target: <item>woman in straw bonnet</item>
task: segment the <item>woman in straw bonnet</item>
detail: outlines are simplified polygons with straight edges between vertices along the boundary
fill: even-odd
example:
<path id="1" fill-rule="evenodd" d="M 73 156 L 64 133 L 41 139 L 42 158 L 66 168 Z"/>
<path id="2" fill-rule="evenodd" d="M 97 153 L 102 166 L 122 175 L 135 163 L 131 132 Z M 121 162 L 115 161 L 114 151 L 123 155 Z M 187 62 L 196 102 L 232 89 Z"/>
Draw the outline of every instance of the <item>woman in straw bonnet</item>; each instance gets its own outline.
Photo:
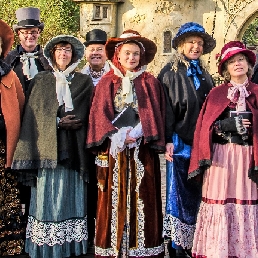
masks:
<path id="1" fill-rule="evenodd" d="M 14 152 L 19 136 L 22 111 L 25 99 L 22 87 L 16 74 L 12 71 L 10 66 L 3 61 L 4 58 L 10 50 L 14 40 L 14 35 L 12 29 L 4 22 L 0 19 L 0 256 L 9 256 L 21 254 L 24 245 L 25 225 L 24 219 L 22 213 L 21 205 L 19 195 L 19 191 L 17 187 L 17 177 L 11 169 L 10 170 Z"/>
<path id="2" fill-rule="evenodd" d="M 211 52 L 215 46 L 215 40 L 206 32 L 202 26 L 196 23 L 190 22 L 181 26 L 176 35 L 172 41 L 172 46 L 176 51 L 171 61 L 162 69 L 158 78 L 162 83 L 167 94 L 166 119 L 166 150 L 165 157 L 167 161 L 167 180 L 166 213 L 164 219 L 164 236 L 170 239 L 168 246 L 170 253 L 170 257 L 176 257 L 177 253 L 181 257 L 189 257 L 191 252 L 192 243 L 195 227 L 197 211 L 200 203 L 200 190 L 190 185 L 187 181 L 187 176 L 194 131 L 199 112 L 206 97 L 213 86 L 213 82 L 203 63 L 200 59 L 202 55 Z"/>
<path id="3" fill-rule="evenodd" d="M 96 88 L 90 113 L 87 146 L 96 152 L 97 176 L 99 189 L 98 194 L 95 253 L 95 257 L 164 257 L 164 251 L 162 240 L 161 179 L 158 153 L 164 150 L 164 110 L 165 112 L 163 90 L 158 80 L 152 75 L 146 71 L 146 65 L 153 60 L 157 49 L 154 42 L 142 36 L 137 32 L 132 30 L 127 30 L 118 38 L 112 38 L 107 41 L 106 48 L 107 57 L 112 61 L 111 66 L 112 70 L 102 77 Z"/>
<path id="4" fill-rule="evenodd" d="M 202 200 L 197 220 L 192 252 L 194 257 L 219 257 L 254 258 L 258 257 L 258 247 L 257 243 L 258 235 L 258 193 L 257 189 L 258 177 L 258 86 L 250 81 L 252 70 L 255 63 L 255 54 L 245 48 L 244 44 L 238 41 L 233 41 L 228 43 L 222 48 L 218 68 L 219 74 L 224 77 L 225 83 L 213 89 L 207 97 L 197 122 L 189 171 L 189 178 L 202 182 Z"/>
<path id="5" fill-rule="evenodd" d="M 68 257 L 73 254 L 78 255 L 87 253 L 87 241 L 88 237 L 87 226 L 86 194 L 88 175 L 88 164 L 85 144 L 91 95 L 94 86 L 90 77 L 74 71 L 84 54 L 84 46 L 76 37 L 65 35 L 60 35 L 51 39 L 44 48 L 44 54 L 54 71 L 44 71 L 37 74 L 32 81 L 28 90 L 30 94 L 24 114 L 20 137 L 12 166 L 16 169 L 20 169 L 24 180 L 32 185 L 31 198 L 28 222 L 26 233 L 26 250 L 32 258 L 55 258 Z M 33 174 L 33 169 L 37 169 L 37 173 Z"/>

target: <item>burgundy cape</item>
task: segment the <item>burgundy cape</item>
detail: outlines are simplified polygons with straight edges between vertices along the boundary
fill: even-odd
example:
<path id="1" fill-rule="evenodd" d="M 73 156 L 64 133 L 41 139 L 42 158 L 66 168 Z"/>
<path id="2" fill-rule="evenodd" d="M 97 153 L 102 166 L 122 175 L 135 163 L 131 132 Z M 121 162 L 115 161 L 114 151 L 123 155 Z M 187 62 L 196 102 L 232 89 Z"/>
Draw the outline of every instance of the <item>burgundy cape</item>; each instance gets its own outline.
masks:
<path id="1" fill-rule="evenodd" d="M 194 135 L 194 139 L 191 157 L 189 170 L 189 174 L 188 178 L 194 178 L 199 181 L 205 169 L 211 166 L 212 160 L 212 136 L 213 124 L 220 115 L 225 109 L 229 105 L 230 101 L 227 97 L 229 84 L 225 83 L 213 89 L 209 94 L 204 103 L 201 111 L 198 118 L 196 128 Z M 253 142 L 254 154 L 252 160 L 252 162 L 249 167 L 249 178 L 258 184 L 258 85 L 251 82 L 250 81 L 247 90 L 252 93 L 246 98 L 246 102 L 251 111 L 253 115 Z"/>
<path id="2" fill-rule="evenodd" d="M 149 143 L 151 147 L 161 151 L 165 150 L 164 126 L 165 122 L 164 118 L 165 114 L 165 104 L 164 93 L 161 85 L 158 80 L 154 78 L 151 74 L 144 72 L 134 80 L 135 89 L 138 101 L 138 108 L 140 120 L 142 124 L 144 136 L 144 143 Z M 114 109 L 113 102 L 116 93 L 121 84 L 122 79 L 114 74 L 113 70 L 102 77 L 96 88 L 90 112 L 87 142 L 87 148 L 95 147 L 101 145 L 107 137 L 111 135 L 118 130 L 113 126 L 112 121 L 114 118 Z"/>

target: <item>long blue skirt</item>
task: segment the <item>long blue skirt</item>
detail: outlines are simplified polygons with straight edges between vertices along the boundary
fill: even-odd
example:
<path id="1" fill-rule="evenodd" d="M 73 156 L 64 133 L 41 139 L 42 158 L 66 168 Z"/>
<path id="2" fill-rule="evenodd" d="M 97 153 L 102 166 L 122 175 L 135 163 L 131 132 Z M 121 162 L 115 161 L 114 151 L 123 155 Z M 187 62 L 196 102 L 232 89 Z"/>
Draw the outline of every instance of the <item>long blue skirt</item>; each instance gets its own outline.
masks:
<path id="1" fill-rule="evenodd" d="M 28 222 L 26 233 L 26 240 L 25 249 L 29 254 L 31 258 L 59 258 L 68 257 L 72 255 L 87 254 L 87 240 L 88 238 L 87 223 L 86 183 L 81 178 L 78 172 L 72 170 L 68 170 L 59 165 L 56 169 L 39 169 L 38 174 L 37 183 L 36 187 L 32 187 L 30 207 Z"/>
<path id="2" fill-rule="evenodd" d="M 176 249 L 190 249 L 192 246 L 193 239 L 197 214 L 201 199 L 201 190 L 191 184 L 187 181 L 191 150 L 191 146 L 185 144 L 179 136 L 174 133 L 172 138 L 174 146 L 173 158 L 173 162 L 166 162 L 166 212 L 163 225 L 163 236 L 172 239 L 172 247 Z"/>

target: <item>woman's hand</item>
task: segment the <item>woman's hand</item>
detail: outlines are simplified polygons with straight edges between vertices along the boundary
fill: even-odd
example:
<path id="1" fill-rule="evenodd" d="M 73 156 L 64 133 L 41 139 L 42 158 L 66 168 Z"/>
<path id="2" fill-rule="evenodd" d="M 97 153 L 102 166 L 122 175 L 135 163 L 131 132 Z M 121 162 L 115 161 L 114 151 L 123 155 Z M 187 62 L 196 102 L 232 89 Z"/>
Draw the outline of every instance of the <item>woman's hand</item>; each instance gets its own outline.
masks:
<path id="1" fill-rule="evenodd" d="M 132 137 L 129 136 L 129 134 L 132 129 L 128 129 L 126 135 L 125 144 L 128 144 L 136 142 L 136 139 Z"/>
<path id="2" fill-rule="evenodd" d="M 251 124 L 252 123 L 248 120 L 250 119 L 242 119 L 242 123 L 245 128 L 249 128 Z"/>
<path id="3" fill-rule="evenodd" d="M 77 130 L 81 128 L 82 127 L 82 123 L 80 119 L 75 119 L 75 115 L 68 115 L 66 116 L 61 118 L 58 124 L 58 127 L 62 129 L 69 130 Z"/>
<path id="4" fill-rule="evenodd" d="M 166 146 L 165 159 L 168 161 L 172 162 L 173 160 L 173 151 L 174 147 L 173 143 L 167 143 Z"/>

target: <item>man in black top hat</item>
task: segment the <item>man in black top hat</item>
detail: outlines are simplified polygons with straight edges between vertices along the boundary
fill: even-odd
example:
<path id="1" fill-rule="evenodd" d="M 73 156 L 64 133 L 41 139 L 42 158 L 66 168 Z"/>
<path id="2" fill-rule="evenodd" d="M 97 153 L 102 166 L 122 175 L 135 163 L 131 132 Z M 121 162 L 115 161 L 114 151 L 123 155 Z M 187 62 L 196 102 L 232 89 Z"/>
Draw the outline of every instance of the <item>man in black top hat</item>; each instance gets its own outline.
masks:
<path id="1" fill-rule="evenodd" d="M 106 32 L 100 29 L 93 29 L 86 34 L 86 42 L 85 40 L 84 44 L 86 47 L 86 58 L 87 62 L 86 66 L 82 69 L 82 73 L 90 75 L 92 79 L 95 86 L 99 81 L 103 74 L 107 73 L 110 69 L 110 67 L 107 61 L 107 59 L 105 51 L 105 44 L 107 40 L 107 36 Z"/>
<path id="2" fill-rule="evenodd" d="M 102 76 L 110 70 L 110 66 L 107 60 L 105 49 L 105 44 L 107 40 L 107 36 L 106 32 L 100 29 L 93 29 L 86 34 L 86 41 L 83 43 L 86 47 L 85 55 L 86 57 L 87 63 L 81 71 L 84 74 L 90 75 L 92 79 L 94 86 L 96 86 Z M 97 186 L 95 158 L 94 154 L 89 154 L 91 159 L 90 165 L 89 182 L 87 190 L 88 190 L 87 211 L 88 233 L 88 243 L 89 247 L 93 246 L 95 233 L 95 220 L 96 216 L 97 194 L 98 191 Z"/>
<path id="3" fill-rule="evenodd" d="M 20 42 L 16 49 L 9 52 L 5 59 L 5 62 L 12 66 L 13 69 L 16 73 L 19 78 L 21 83 L 25 94 L 27 90 L 31 80 L 38 72 L 50 69 L 48 62 L 43 55 L 42 49 L 38 43 L 38 39 L 40 35 L 44 28 L 44 23 L 40 23 L 40 11 L 38 8 L 30 7 L 26 7 L 24 8 L 20 8 L 16 11 L 16 15 L 18 22 L 17 24 L 13 25 L 13 29 L 18 35 Z"/>

